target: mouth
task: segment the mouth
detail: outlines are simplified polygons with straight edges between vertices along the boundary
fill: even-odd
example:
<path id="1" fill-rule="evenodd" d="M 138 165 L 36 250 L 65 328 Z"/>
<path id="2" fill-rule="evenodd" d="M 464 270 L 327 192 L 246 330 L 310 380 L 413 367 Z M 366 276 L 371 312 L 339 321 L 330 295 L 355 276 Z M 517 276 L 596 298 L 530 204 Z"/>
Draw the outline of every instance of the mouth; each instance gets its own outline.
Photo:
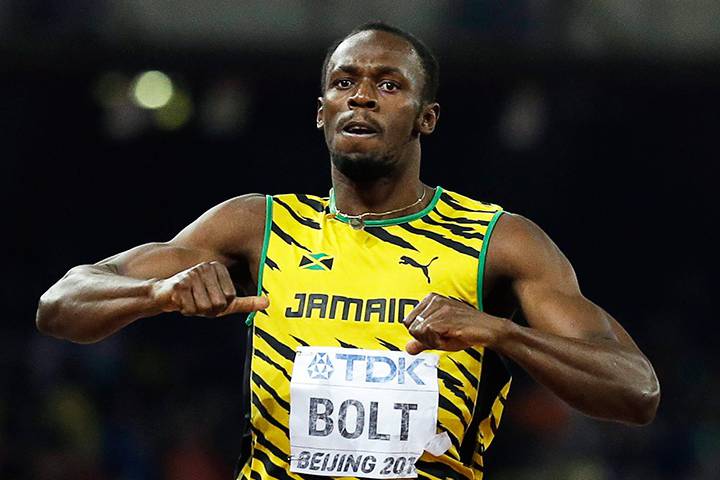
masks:
<path id="1" fill-rule="evenodd" d="M 375 136 L 379 134 L 379 129 L 367 122 L 357 120 L 353 120 L 348 122 L 342 127 L 341 131 L 342 135 L 362 138 L 367 138 Z"/>

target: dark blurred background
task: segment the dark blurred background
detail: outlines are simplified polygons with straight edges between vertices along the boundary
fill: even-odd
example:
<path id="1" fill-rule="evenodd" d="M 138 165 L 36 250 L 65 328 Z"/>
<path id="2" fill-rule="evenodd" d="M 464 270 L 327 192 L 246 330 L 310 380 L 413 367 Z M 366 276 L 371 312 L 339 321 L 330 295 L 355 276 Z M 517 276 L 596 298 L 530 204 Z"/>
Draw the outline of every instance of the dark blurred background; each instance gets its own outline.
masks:
<path id="1" fill-rule="evenodd" d="M 102 343 L 82 347 L 39 335 L 33 324 L 38 297 L 73 265 L 90 263 L 143 242 L 167 240 L 206 209 L 227 198 L 246 192 L 327 194 L 329 164 L 322 137 L 313 127 L 320 70 L 326 46 L 363 21 L 381 19 L 414 32 L 436 50 L 441 62 L 441 120 L 436 134 L 424 140 L 423 181 L 496 203 L 539 222 L 573 262 L 585 294 L 617 317 L 653 361 L 664 391 L 656 422 L 641 429 L 594 421 L 571 411 L 515 367 L 516 380 L 500 433 L 487 458 L 489 480 L 717 479 L 720 470 L 719 365 L 713 352 L 716 312 L 711 307 L 715 239 L 720 81 L 720 4 L 716 0 L 624 0 L 545 2 L 536 0 L 351 2 L 191 0 L 0 0 L 0 159 L 5 278 L 0 295 L 4 311 L 0 326 L 0 479 L 229 479 L 240 440 L 244 329 L 241 318 L 191 319 L 170 315 L 140 321 Z"/>

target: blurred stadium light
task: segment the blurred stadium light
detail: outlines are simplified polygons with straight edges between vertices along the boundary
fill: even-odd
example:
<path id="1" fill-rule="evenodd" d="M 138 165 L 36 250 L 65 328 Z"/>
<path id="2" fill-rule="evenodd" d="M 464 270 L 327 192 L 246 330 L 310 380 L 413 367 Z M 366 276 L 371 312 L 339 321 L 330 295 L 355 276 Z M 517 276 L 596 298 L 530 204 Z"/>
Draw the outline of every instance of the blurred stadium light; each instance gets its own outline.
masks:
<path id="1" fill-rule="evenodd" d="M 138 74 L 133 82 L 132 91 L 132 95 L 135 102 L 140 108 L 154 109 L 158 109 L 163 107 L 169 103 L 174 93 L 174 87 L 171 79 L 165 73 L 158 71 L 148 71 Z"/>

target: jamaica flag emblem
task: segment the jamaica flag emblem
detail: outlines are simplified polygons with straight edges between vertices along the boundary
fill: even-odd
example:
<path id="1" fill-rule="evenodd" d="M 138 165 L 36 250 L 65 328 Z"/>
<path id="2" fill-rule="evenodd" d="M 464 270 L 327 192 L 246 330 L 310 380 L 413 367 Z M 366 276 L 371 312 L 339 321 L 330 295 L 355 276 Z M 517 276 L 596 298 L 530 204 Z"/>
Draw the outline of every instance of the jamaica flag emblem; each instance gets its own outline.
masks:
<path id="1" fill-rule="evenodd" d="M 301 268 L 311 270 L 322 270 L 327 271 L 332 270 L 334 258 L 324 253 L 317 253 L 315 254 L 306 254 L 301 258 L 299 266 Z"/>

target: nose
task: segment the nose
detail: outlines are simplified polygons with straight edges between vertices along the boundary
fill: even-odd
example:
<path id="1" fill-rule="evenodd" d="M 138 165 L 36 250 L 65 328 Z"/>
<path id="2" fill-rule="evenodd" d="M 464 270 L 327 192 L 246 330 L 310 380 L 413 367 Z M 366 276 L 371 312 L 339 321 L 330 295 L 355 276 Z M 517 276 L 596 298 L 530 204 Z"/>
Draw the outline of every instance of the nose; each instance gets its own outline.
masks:
<path id="1" fill-rule="evenodd" d="M 348 98 L 348 106 L 351 110 L 361 108 L 365 108 L 371 110 L 376 110 L 378 105 L 376 98 L 374 94 L 374 89 L 370 82 L 361 82 L 353 95 Z"/>

